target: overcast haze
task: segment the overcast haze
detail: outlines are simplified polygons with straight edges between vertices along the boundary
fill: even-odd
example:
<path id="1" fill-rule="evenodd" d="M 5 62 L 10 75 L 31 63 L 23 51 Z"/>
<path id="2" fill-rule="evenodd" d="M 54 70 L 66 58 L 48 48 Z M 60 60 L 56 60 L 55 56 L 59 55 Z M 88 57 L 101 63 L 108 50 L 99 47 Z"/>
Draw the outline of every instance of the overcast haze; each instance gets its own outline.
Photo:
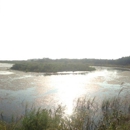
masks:
<path id="1" fill-rule="evenodd" d="M 42 58 L 46 57 L 51 58 L 88 58 L 115 59 L 124 56 L 130 56 L 130 1 L 128 0 L 0 0 L 0 60 L 19 60 L 37 58 Z"/>

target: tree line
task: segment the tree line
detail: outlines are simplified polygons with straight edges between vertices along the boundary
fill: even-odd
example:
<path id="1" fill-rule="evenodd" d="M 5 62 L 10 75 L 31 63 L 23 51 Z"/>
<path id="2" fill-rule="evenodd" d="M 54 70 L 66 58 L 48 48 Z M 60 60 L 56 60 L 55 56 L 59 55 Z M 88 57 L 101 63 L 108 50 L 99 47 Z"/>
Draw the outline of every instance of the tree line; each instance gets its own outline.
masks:
<path id="1" fill-rule="evenodd" d="M 126 57 L 123 57 L 115 60 L 111 59 L 112 60 L 104 59 L 86 59 L 88 58 L 80 59 L 51 59 L 47 58 L 39 59 L 32 59 L 20 61 L 0 61 L 0 62 L 13 63 L 15 63 L 14 64 L 11 69 L 18 70 L 26 71 L 26 72 L 30 71 L 35 72 L 50 72 L 67 71 L 89 71 L 96 70 L 92 67 L 89 66 L 115 66 L 126 67 L 130 67 L 130 56 Z"/>

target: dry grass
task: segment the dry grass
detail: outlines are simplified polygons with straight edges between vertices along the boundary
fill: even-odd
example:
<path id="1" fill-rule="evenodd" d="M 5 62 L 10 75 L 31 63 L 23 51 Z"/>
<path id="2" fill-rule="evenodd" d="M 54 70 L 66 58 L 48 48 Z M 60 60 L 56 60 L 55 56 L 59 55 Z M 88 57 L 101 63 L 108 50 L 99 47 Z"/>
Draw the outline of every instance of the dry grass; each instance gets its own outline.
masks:
<path id="1" fill-rule="evenodd" d="M 33 109 L 30 111 L 26 111 L 26 114 L 22 118 L 17 121 L 13 121 L 9 124 L 3 121 L 0 122 L 0 130 L 129 130 L 130 128 L 130 103 L 129 96 L 127 95 L 123 97 L 121 95 L 122 89 L 121 89 L 117 97 L 115 97 L 111 99 L 104 100 L 101 105 L 98 104 L 95 99 L 87 100 L 83 98 L 78 99 L 74 108 L 72 115 L 68 116 L 65 113 L 65 107 L 60 106 L 60 105 L 55 109 L 50 110 L 46 109 L 41 109 L 35 110 L 37 109 Z"/>

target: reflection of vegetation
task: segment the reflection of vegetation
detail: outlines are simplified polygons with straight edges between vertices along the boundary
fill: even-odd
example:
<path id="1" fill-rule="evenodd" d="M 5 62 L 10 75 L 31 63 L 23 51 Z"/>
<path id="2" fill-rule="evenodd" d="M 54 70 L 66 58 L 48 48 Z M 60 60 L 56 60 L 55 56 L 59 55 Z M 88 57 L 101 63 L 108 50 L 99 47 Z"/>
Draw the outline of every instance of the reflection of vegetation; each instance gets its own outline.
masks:
<path id="1" fill-rule="evenodd" d="M 42 60 L 38 60 L 26 61 L 19 63 L 14 64 L 14 66 L 10 69 L 19 70 L 26 71 L 41 72 L 55 72 L 70 71 L 91 71 L 96 69 L 93 68 L 88 66 L 88 64 L 77 61 L 74 61 L 74 62 L 70 60 L 71 61 L 67 60 L 54 60 L 48 59 L 44 59 Z"/>
<path id="2" fill-rule="evenodd" d="M 0 130 L 50 130 L 129 130 L 130 126 L 130 101 L 128 97 L 127 98 L 123 98 L 121 99 L 119 95 L 117 97 L 110 100 L 104 100 L 100 106 L 99 108 L 99 106 L 94 99 L 92 100 L 78 99 L 73 111 L 72 115 L 65 115 L 65 107 L 59 106 L 55 109 L 51 110 L 45 109 L 37 109 L 39 110 L 34 109 L 30 111 L 26 111 L 25 115 L 18 120 L 20 121 L 9 123 L 7 123 L 3 121 L 0 122 Z"/>

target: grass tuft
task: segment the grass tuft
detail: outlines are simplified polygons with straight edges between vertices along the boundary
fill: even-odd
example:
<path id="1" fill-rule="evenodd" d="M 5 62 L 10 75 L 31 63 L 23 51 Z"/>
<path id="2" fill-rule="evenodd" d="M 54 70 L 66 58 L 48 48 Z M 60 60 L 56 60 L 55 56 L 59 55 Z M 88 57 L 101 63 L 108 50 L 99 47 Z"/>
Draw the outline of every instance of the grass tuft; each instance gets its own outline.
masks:
<path id="1" fill-rule="evenodd" d="M 31 111 L 27 111 L 27 107 L 26 110 L 25 115 L 18 120 L 19 121 L 13 121 L 12 119 L 12 123 L 7 123 L 1 120 L 0 123 L 0 130 L 129 130 L 130 128 L 130 101 L 128 95 L 123 98 L 120 94 L 122 90 L 121 90 L 117 96 L 111 99 L 103 100 L 103 101 L 100 106 L 97 102 L 95 98 L 88 100 L 84 98 L 79 98 L 76 103 L 74 107 L 73 112 L 71 115 L 66 115 L 65 112 L 65 107 L 59 105 L 56 109 L 49 109 L 51 110 L 45 109 L 40 109 L 40 107 L 37 111 L 36 109 L 31 109 Z M 3 114 L 0 115 L 3 116 Z"/>

